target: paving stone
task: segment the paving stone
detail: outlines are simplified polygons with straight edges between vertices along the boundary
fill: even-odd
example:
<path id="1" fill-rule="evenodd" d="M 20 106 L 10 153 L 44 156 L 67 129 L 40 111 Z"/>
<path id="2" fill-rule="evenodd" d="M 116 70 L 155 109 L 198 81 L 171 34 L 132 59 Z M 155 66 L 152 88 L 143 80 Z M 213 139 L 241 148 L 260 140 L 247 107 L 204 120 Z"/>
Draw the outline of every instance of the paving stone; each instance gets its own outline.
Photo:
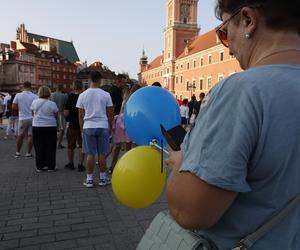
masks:
<path id="1" fill-rule="evenodd" d="M 88 231 L 86 230 L 83 230 L 79 231 L 74 231 L 61 233 L 57 233 L 56 235 L 56 239 L 58 240 L 62 240 L 75 239 L 88 236 Z"/>
<path id="2" fill-rule="evenodd" d="M 24 213 L 23 216 L 24 218 L 31 217 L 37 217 L 51 215 L 52 213 L 52 211 L 50 210 L 44 210 L 40 211 L 32 212 L 28 213 Z"/>
<path id="3" fill-rule="evenodd" d="M 75 224 L 71 226 L 72 231 L 74 231 L 82 229 L 91 229 L 99 227 L 99 224 L 101 224 L 101 223 L 97 224 L 99 223 L 79 223 L 80 224 Z"/>
<path id="4" fill-rule="evenodd" d="M 77 249 L 76 247 L 77 245 L 75 241 L 73 240 L 67 240 L 63 241 L 55 242 L 49 244 L 41 245 L 41 250 L 53 250 L 70 249 Z"/>
<path id="5" fill-rule="evenodd" d="M 75 207 L 71 208 L 66 209 L 68 208 L 66 208 L 53 210 L 52 213 L 55 214 L 65 214 L 70 213 L 79 212 L 79 208 Z"/>
<path id="6" fill-rule="evenodd" d="M 1 240 L 0 243 L 0 250 L 15 249 L 17 248 L 19 244 L 19 240 L 13 239 L 15 240 L 3 240 L 5 241 Z"/>
<path id="7" fill-rule="evenodd" d="M 18 214 L 23 213 L 34 212 L 38 210 L 38 208 L 36 207 L 29 207 L 29 208 L 13 209 L 12 208 L 9 212 L 9 214 Z"/>
<path id="8" fill-rule="evenodd" d="M 50 222 L 41 222 L 37 223 L 27 224 L 22 225 L 22 230 L 27 230 L 34 229 L 45 228 L 50 226 L 54 223 Z"/>
<path id="9" fill-rule="evenodd" d="M 82 223 L 83 221 L 83 219 L 81 218 L 70 218 L 68 219 L 55 221 L 54 224 L 55 226 L 62 225 L 70 225 L 78 223 Z"/>
<path id="10" fill-rule="evenodd" d="M 16 250 L 40 250 L 40 247 L 38 246 L 30 246 L 28 247 L 21 247 Z"/>
<path id="11" fill-rule="evenodd" d="M 3 240 L 6 240 L 15 239 L 29 237 L 38 235 L 37 234 L 37 230 L 30 230 L 26 231 L 22 231 L 10 233 L 7 233 L 3 235 Z"/>
<path id="12" fill-rule="evenodd" d="M 38 221 L 38 219 L 33 217 L 34 218 L 27 218 L 12 220 L 8 221 L 7 225 L 9 226 L 12 225 L 19 225 L 31 223 L 34 223 Z"/>
<path id="13" fill-rule="evenodd" d="M 71 226 L 51 226 L 53 227 L 43 228 L 39 229 L 38 232 L 39 235 L 53 234 L 55 233 L 66 232 L 71 230 L 70 227 Z"/>
<path id="14" fill-rule="evenodd" d="M 8 226 L 2 227 L 0 229 L 0 233 L 4 233 L 2 234 L 12 232 L 17 232 L 21 230 L 21 225 L 16 225 L 12 226 Z"/>
<path id="15" fill-rule="evenodd" d="M 20 241 L 20 246 L 36 245 L 39 244 L 44 243 L 53 242 L 55 241 L 55 237 L 52 233 L 52 235 L 47 235 L 32 237 L 26 238 L 22 238 Z"/>
<path id="16" fill-rule="evenodd" d="M 63 220 L 68 218 L 68 215 L 66 214 L 52 214 L 54 215 L 44 216 L 40 216 L 39 218 L 39 222 L 52 221 Z"/>

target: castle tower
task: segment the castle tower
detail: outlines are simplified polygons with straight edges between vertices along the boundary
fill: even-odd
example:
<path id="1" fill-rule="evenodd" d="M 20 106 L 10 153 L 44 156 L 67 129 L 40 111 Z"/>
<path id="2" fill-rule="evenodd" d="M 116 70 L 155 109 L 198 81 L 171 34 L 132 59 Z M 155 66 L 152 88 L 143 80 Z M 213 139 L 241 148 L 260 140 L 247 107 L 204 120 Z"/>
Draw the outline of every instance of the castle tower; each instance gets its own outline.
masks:
<path id="1" fill-rule="evenodd" d="M 29 42 L 28 33 L 27 35 L 27 30 L 25 29 L 25 25 L 23 22 L 20 26 L 20 27 L 17 28 L 16 33 L 16 40 L 20 40 L 20 42 L 24 42 L 28 43 Z"/>
<path id="2" fill-rule="evenodd" d="M 138 75 L 138 78 L 139 84 L 144 85 L 145 83 L 142 79 L 142 72 L 146 71 L 147 69 L 148 62 L 148 58 L 145 53 L 144 49 L 143 48 L 142 55 L 139 62 L 140 68 Z"/>
<path id="3" fill-rule="evenodd" d="M 164 33 L 164 62 L 172 61 L 182 53 L 187 44 L 191 43 L 196 36 L 198 36 L 199 30 L 197 23 L 197 12 L 198 0 L 166 0 L 166 27 Z"/>

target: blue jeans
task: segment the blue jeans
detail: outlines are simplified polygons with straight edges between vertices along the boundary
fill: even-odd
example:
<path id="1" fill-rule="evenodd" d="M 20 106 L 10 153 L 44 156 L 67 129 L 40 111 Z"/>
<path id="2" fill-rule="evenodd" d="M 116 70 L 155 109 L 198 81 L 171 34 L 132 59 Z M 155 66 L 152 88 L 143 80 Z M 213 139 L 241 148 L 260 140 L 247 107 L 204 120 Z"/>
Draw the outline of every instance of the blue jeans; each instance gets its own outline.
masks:
<path id="1" fill-rule="evenodd" d="M 109 129 L 107 128 L 85 128 L 87 129 L 83 129 L 83 133 L 82 137 L 83 141 L 83 152 L 87 154 L 95 155 L 106 154 L 109 152 Z"/>

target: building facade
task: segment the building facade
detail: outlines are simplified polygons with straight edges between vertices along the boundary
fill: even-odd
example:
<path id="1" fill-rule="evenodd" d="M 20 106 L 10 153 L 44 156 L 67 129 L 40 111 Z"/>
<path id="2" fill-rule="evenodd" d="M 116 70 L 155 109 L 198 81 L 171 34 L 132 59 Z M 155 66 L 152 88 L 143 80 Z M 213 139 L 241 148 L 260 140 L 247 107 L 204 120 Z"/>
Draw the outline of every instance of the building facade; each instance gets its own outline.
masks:
<path id="1" fill-rule="evenodd" d="M 140 60 L 140 65 L 139 82 L 143 85 L 150 85 L 155 82 L 160 82 L 162 86 L 170 91 L 179 99 L 190 98 L 194 93 L 197 97 L 202 92 L 206 92 L 220 80 L 232 74 L 241 70 L 237 60 L 233 57 L 229 55 L 229 50 L 221 44 L 214 30 L 212 30 L 202 35 L 198 36 L 199 30 L 197 20 L 198 0 L 166 0 L 166 26 L 164 32 L 164 49 L 162 54 L 149 63 L 144 51 Z"/>
<path id="2" fill-rule="evenodd" d="M 0 51 L 0 90 L 4 91 L 19 89 L 22 84 L 26 81 L 30 81 L 33 87 L 37 90 L 40 86 L 45 85 L 49 87 L 53 90 L 59 85 L 63 85 L 63 89 L 67 92 L 71 90 L 73 82 L 76 80 L 77 70 L 77 64 L 72 62 L 53 51 L 46 51 L 42 50 L 33 44 L 17 40 L 11 42 L 10 47 Z"/>
<path id="3" fill-rule="evenodd" d="M 79 71 L 77 76 L 77 80 L 82 82 L 84 86 L 84 87 L 86 90 L 89 86 L 91 82 L 90 77 L 90 73 L 95 70 L 100 72 L 102 76 L 101 83 L 101 85 L 105 85 L 107 84 L 114 83 L 116 79 L 116 75 L 115 72 L 111 71 L 108 67 L 104 66 L 103 65 L 101 62 L 97 61 L 91 64 L 92 65 L 87 66 Z"/>
<path id="4" fill-rule="evenodd" d="M 31 83 L 35 83 L 36 81 L 35 55 L 27 52 L 23 51 L 14 52 L 10 50 L 4 50 L 0 55 L 0 89 L 8 91 L 9 90 L 19 90 L 21 85 L 26 81 L 30 81 Z"/>

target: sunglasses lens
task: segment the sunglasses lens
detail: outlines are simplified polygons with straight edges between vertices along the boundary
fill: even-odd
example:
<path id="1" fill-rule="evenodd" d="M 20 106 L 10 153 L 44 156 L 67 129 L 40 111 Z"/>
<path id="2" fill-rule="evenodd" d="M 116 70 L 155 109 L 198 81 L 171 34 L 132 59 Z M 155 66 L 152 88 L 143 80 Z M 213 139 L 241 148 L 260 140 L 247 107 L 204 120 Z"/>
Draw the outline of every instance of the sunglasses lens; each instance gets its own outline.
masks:
<path id="1" fill-rule="evenodd" d="M 223 31 L 224 30 L 219 29 L 217 33 L 218 33 L 218 36 L 220 40 L 224 46 L 228 47 L 228 45 L 227 32 Z"/>

